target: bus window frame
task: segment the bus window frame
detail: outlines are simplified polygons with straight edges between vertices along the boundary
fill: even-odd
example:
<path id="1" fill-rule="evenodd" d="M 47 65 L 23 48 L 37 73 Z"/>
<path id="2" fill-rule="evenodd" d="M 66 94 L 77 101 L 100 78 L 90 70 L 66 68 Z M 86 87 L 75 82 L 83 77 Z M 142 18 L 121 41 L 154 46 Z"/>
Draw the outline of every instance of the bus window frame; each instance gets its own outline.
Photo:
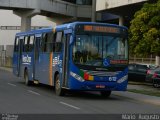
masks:
<path id="1" fill-rule="evenodd" d="M 42 32 L 40 43 L 40 52 L 43 53 L 48 53 L 53 52 L 53 43 L 55 34 L 52 32 L 44 32 L 43 34 Z M 53 37 L 51 41 L 49 41 L 48 36 L 46 39 L 46 35 L 48 35 L 49 34 L 53 34 Z M 49 50 L 48 48 L 49 46 Z"/>
<path id="2" fill-rule="evenodd" d="M 29 35 L 29 39 L 28 39 L 28 52 L 33 52 L 34 49 L 35 34 Z M 33 42 L 31 43 L 31 40 L 33 40 Z M 31 39 L 33 37 L 33 39 Z M 33 45 L 31 46 L 31 45 Z M 31 47 L 32 47 L 32 48 Z"/>
<path id="3" fill-rule="evenodd" d="M 16 36 L 15 39 L 14 48 L 14 52 L 18 52 L 19 50 L 19 40 L 20 42 L 19 36 Z"/>
<path id="4" fill-rule="evenodd" d="M 57 53 L 61 53 L 64 47 L 64 40 L 63 42 L 64 36 L 65 36 L 63 31 L 58 31 L 54 33 L 56 34 L 55 35 L 53 45 L 53 52 Z M 61 39 L 60 40 L 56 40 L 58 39 L 57 36 L 58 33 L 61 33 Z M 57 44 L 60 45 L 61 48 L 60 49 L 56 51 L 56 46 Z"/>
<path id="5" fill-rule="evenodd" d="M 29 50 L 29 36 L 27 34 L 25 37 L 24 35 L 23 46 L 23 52 L 28 52 Z M 26 38 L 27 38 L 27 39 L 26 40 Z"/>

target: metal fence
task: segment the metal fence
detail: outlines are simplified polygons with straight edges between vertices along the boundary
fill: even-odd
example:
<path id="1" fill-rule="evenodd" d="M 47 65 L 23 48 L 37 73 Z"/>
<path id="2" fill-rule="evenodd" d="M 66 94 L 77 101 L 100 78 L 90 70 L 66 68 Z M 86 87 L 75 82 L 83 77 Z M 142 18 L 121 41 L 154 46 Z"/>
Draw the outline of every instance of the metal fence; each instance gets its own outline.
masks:
<path id="1" fill-rule="evenodd" d="M 1 51 L 0 54 L 1 54 L 0 57 L 0 66 L 3 67 L 12 67 L 12 57 L 6 56 L 6 51 Z"/>
<path id="2" fill-rule="evenodd" d="M 5 48 L 1 46 L 0 48 L 4 48 L 2 49 L 0 49 L 0 67 L 12 67 L 12 61 L 13 49 L 13 45 L 8 45 L 7 47 L 6 45 L 6 50 L 3 49 Z"/>
<path id="3" fill-rule="evenodd" d="M 5 63 L 6 59 L 5 61 L 6 55 L 6 51 L 2 50 L 4 51 L 0 51 L 0 66 L 5 66 Z"/>
<path id="4" fill-rule="evenodd" d="M 151 64 L 155 64 L 155 58 L 139 58 L 133 57 L 135 58 L 130 57 L 129 62 L 132 63 L 140 63 Z"/>

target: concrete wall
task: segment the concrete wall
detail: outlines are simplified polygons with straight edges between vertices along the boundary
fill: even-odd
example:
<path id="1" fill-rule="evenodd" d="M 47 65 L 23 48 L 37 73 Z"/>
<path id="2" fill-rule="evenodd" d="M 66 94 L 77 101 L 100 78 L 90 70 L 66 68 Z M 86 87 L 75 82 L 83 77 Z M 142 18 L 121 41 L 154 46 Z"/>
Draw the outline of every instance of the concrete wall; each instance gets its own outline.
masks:
<path id="1" fill-rule="evenodd" d="M 4 50 L 4 46 L 2 45 L 0 45 L 0 51 L 3 51 Z"/>
<path id="2" fill-rule="evenodd" d="M 29 9 L 37 9 L 42 11 L 41 15 L 42 14 L 45 12 L 49 12 L 55 14 L 64 15 L 74 17 L 82 17 L 78 14 L 77 13 L 77 12 L 81 12 L 81 14 L 80 15 L 82 14 L 82 12 L 84 16 L 83 17 L 88 18 L 90 18 L 91 15 L 87 15 L 92 13 L 87 12 L 90 11 L 92 7 L 90 5 L 87 9 L 87 11 L 84 12 L 82 11 L 77 11 L 77 5 L 75 4 L 70 3 L 59 0 L 0 0 L 0 8 L 9 9 L 10 9 L 14 10 L 18 8 Z M 86 9 L 86 8 L 85 5 L 81 5 L 81 9 L 82 8 Z"/>
<path id="3" fill-rule="evenodd" d="M 6 48 L 6 57 L 13 57 L 14 45 L 7 45 Z"/>
<path id="4" fill-rule="evenodd" d="M 97 4 L 96 9 L 98 11 L 107 9 L 116 7 L 130 4 L 134 4 L 135 3 L 147 1 L 148 0 L 97 0 Z"/>

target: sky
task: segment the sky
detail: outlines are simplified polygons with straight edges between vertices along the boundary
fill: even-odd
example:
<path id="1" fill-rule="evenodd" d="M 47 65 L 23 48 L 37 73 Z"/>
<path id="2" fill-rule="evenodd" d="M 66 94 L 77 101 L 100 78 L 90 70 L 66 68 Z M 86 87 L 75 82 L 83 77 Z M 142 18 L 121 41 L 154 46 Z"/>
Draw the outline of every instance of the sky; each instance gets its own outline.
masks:
<path id="1" fill-rule="evenodd" d="M 0 26 L 20 26 L 21 24 L 21 18 L 18 16 L 12 13 L 14 12 L 11 10 L 0 10 Z M 18 30 L 1 30 L 0 28 L 0 45 L 13 45 L 14 41 L 15 34 L 18 32 L 21 32 Z M 33 17 L 32 20 L 31 25 L 34 26 L 52 26 L 52 27 L 56 25 L 51 21 L 50 21 L 44 16 L 37 15 Z"/>

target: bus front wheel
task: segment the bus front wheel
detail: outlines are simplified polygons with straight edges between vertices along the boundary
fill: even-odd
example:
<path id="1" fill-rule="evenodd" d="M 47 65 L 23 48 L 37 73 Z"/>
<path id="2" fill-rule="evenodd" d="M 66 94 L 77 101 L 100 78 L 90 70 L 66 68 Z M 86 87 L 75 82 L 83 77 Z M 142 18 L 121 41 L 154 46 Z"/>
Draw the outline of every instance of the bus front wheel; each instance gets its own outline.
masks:
<path id="1" fill-rule="evenodd" d="M 55 86 L 55 91 L 56 95 L 60 96 L 64 96 L 65 95 L 64 91 L 61 87 L 60 78 L 59 79 L 59 75 L 60 74 L 56 75 Z"/>
<path id="2" fill-rule="evenodd" d="M 102 97 L 109 97 L 111 95 L 111 91 L 100 91 Z"/>
<path id="3" fill-rule="evenodd" d="M 28 72 L 29 71 L 25 70 L 24 77 L 25 84 L 28 86 L 31 85 L 31 81 L 30 81 L 28 76 Z"/>

